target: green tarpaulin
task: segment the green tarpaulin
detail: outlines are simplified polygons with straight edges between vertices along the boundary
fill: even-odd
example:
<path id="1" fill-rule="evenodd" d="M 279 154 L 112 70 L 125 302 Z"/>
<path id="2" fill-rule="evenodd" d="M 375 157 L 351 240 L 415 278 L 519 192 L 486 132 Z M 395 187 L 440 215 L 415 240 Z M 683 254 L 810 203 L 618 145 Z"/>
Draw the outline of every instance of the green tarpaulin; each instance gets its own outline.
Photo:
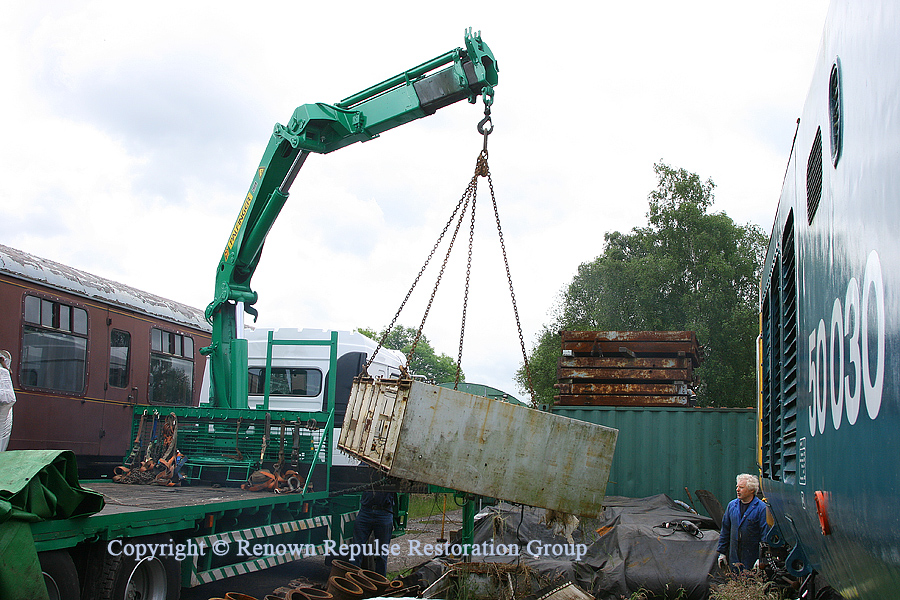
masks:
<path id="1" fill-rule="evenodd" d="M 78 481 L 75 457 L 71 451 L 59 450 L 0 451 L 0 523 L 12 519 L 32 522 L 43 520 L 65 519 L 93 514 L 102 509 L 104 502 L 101 494 L 81 487 Z"/>

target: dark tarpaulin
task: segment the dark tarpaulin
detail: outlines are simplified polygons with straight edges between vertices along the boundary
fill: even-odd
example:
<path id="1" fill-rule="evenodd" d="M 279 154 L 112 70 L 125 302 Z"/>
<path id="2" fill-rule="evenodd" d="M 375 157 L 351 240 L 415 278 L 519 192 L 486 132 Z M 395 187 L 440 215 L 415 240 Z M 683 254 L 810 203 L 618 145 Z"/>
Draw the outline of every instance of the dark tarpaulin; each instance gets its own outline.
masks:
<path id="1" fill-rule="evenodd" d="M 541 577 L 553 580 L 563 578 L 571 581 L 600 600 L 618 599 L 641 589 L 663 596 L 700 600 L 708 596 L 710 573 L 715 564 L 718 533 L 711 518 L 688 512 L 665 494 L 639 499 L 608 496 L 604 502 L 604 510 L 598 518 L 581 520 L 571 535 L 575 544 L 585 544 L 588 552 L 578 561 L 564 553 L 572 548 L 566 537 L 549 529 L 543 521 L 546 510 L 502 504 L 490 508 L 475 524 L 474 544 L 518 544 L 520 556 L 473 556 L 473 561 L 511 563 L 526 566 Z M 685 532 L 683 526 L 673 527 L 665 524 L 689 521 L 698 527 L 697 535 Z M 560 549 L 566 547 L 561 556 L 552 556 L 553 545 Z M 541 549 L 539 558 L 529 554 L 529 542 L 531 551 Z"/>

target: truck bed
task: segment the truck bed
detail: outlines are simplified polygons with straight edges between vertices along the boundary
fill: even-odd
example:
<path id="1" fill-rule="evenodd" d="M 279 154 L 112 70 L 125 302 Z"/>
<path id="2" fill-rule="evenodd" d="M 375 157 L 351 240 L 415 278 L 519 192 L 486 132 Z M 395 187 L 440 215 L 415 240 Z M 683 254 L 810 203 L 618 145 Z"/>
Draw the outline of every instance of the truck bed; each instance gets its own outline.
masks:
<path id="1" fill-rule="evenodd" d="M 82 486 L 104 495 L 105 507 L 93 517 L 121 514 L 202 506 L 207 511 L 215 504 L 247 501 L 254 503 L 267 496 L 277 497 L 281 501 L 287 500 L 286 495 L 277 495 L 270 492 L 249 492 L 236 487 L 214 487 L 208 486 L 168 487 L 149 485 L 135 485 L 117 484 L 110 481 L 95 480 L 82 482 Z M 302 497 L 296 495 L 297 501 Z"/>
<path id="2" fill-rule="evenodd" d="M 328 498 L 328 492 L 315 492 L 304 494 L 277 494 L 269 492 L 249 492 L 236 487 L 213 487 L 207 486 L 173 487 L 116 484 L 109 481 L 90 480 L 82 482 L 82 486 L 103 494 L 106 504 L 100 512 L 84 518 L 37 522 L 32 524 L 32 532 L 39 551 L 67 548 L 83 541 L 108 540 L 159 534 L 168 534 L 179 531 L 197 531 L 226 515 L 230 518 L 262 524 L 273 510 L 284 509 L 294 514 L 310 514 L 302 509 L 305 503 Z"/>

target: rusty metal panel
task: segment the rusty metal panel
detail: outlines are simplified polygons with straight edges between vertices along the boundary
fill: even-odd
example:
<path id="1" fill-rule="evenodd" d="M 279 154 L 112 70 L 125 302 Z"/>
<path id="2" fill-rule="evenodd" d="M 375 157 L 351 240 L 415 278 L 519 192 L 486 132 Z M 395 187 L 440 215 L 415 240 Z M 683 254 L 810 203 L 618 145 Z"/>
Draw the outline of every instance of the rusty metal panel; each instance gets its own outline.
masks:
<path id="1" fill-rule="evenodd" d="M 558 405 L 656 406 L 689 406 L 693 395 L 691 389 L 695 383 L 694 369 L 702 360 L 702 350 L 693 331 L 561 331 L 562 352 L 557 365 L 558 394 L 553 398 Z"/>
<path id="2" fill-rule="evenodd" d="M 685 487 L 693 494 L 697 489 L 705 489 L 714 493 L 723 506 L 735 495 L 735 476 L 740 473 L 756 474 L 758 470 L 755 451 L 757 414 L 755 409 L 704 409 L 672 407 L 556 406 L 551 409 L 554 414 L 619 429 L 617 448 L 612 463 L 607 490 L 607 494 L 634 497 L 643 497 L 663 493 L 681 501 L 689 502 Z M 702 506 L 694 495 L 694 507 L 702 513 Z"/>
<path id="3" fill-rule="evenodd" d="M 616 429 L 415 381 L 361 379 L 354 383 L 338 446 L 344 451 L 394 476 L 515 502 L 586 516 L 596 516 L 601 508 L 617 437 Z"/>

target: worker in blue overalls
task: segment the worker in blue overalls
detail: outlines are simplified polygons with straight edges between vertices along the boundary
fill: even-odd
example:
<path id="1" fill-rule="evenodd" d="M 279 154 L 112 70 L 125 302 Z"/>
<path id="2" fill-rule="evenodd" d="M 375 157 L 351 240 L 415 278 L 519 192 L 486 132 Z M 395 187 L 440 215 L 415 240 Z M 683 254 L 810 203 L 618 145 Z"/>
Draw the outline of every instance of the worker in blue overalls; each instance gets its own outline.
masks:
<path id="1" fill-rule="evenodd" d="M 718 546 L 718 564 L 724 570 L 728 568 L 738 572 L 758 567 L 760 543 L 768 532 L 765 503 L 756 496 L 760 486 L 758 478 L 749 474 L 741 474 L 736 477 L 736 498 L 729 503 L 724 513 Z"/>

